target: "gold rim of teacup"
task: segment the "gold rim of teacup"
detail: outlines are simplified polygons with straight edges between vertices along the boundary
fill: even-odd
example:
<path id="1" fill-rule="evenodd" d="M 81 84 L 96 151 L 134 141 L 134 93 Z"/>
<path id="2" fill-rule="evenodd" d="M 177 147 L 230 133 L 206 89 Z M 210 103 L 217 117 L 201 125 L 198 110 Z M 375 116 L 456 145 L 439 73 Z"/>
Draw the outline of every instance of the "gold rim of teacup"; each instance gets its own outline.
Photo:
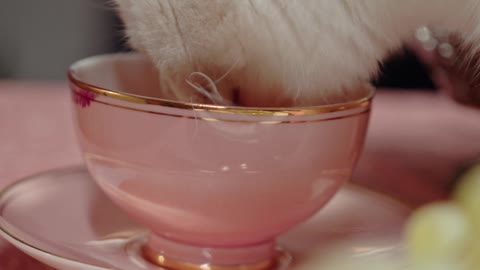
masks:
<path id="1" fill-rule="evenodd" d="M 68 79 L 73 85 L 83 90 L 99 95 L 126 102 L 148 105 L 156 105 L 173 108 L 191 110 L 220 113 L 237 114 L 257 116 L 301 116 L 316 115 L 350 110 L 363 107 L 369 107 L 375 95 L 375 90 L 373 86 L 367 83 L 359 87 L 368 90 L 368 95 L 359 99 L 354 100 L 342 103 L 304 107 L 267 107 L 263 108 L 259 107 L 222 106 L 221 105 L 205 104 L 183 102 L 164 99 L 144 96 L 108 89 L 93 85 L 83 81 L 77 77 L 74 70 L 70 69 L 68 72 Z"/>

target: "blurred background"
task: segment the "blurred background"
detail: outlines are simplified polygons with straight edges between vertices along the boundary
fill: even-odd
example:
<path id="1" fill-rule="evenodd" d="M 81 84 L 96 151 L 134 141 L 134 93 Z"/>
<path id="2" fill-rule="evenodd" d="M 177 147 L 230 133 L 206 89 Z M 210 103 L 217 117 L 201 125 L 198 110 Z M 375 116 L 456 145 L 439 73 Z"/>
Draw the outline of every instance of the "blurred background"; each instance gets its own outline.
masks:
<path id="1" fill-rule="evenodd" d="M 120 24 L 106 1 L 98 0 L 43 0 L 39 1 L 25 0 L 0 0 L 0 79 L 37 80 L 63 80 L 68 66 L 73 62 L 79 59 L 90 55 L 117 51 L 122 49 L 122 40 Z"/>
<path id="2" fill-rule="evenodd" d="M 64 80 L 67 68 L 73 62 L 84 57 L 96 54 L 122 51 L 127 49 L 122 36 L 122 25 L 106 0 L 43 0 L 39 1 L 25 0 L 0 0 L 0 79 L 21 80 Z M 383 65 L 382 74 L 375 84 L 380 87 L 430 90 L 435 88 L 429 76 L 427 68 L 418 60 L 414 53 L 406 49 Z"/>

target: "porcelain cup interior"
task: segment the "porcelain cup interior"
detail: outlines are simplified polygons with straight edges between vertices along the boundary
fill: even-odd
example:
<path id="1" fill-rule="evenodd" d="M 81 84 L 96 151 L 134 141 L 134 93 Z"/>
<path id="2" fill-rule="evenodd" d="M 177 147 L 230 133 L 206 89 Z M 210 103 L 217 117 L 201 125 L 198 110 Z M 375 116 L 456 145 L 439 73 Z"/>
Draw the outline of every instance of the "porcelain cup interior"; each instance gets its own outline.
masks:
<path id="1" fill-rule="evenodd" d="M 76 132 L 85 161 L 91 175 L 106 194 L 133 218 L 147 227 L 157 236 L 170 241 L 205 247 L 238 247 L 270 242 L 277 236 L 309 218 L 326 204 L 349 178 L 362 150 L 368 124 L 373 91 L 369 85 L 364 98 L 341 104 L 303 108 L 244 108 L 182 103 L 155 98 L 159 86 L 158 75 L 148 61 L 137 53 L 96 56 L 79 61 L 71 67 L 69 74 Z"/>

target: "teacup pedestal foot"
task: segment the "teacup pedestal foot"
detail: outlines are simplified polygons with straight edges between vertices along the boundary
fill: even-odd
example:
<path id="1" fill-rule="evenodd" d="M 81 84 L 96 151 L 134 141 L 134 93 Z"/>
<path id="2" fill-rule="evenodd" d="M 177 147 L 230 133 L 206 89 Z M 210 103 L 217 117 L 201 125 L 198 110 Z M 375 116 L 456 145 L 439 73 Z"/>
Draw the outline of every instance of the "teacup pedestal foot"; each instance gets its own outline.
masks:
<path id="1" fill-rule="evenodd" d="M 165 239 L 152 234 L 149 237 L 148 241 L 142 248 L 143 256 L 150 262 L 161 267 L 174 270 L 257 270 L 274 269 L 279 263 L 279 252 L 277 251 L 275 242 L 269 242 L 256 245 L 229 248 L 219 247 L 201 247 L 184 244 Z"/>

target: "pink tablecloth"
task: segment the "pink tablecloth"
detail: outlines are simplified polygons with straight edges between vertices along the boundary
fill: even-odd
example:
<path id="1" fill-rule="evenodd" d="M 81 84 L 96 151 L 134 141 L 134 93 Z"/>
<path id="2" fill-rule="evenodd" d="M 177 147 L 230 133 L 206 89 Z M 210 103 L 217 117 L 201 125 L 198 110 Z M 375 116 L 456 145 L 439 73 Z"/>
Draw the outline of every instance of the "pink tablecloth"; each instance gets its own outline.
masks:
<path id="1" fill-rule="evenodd" d="M 427 202 L 445 195 L 455 172 L 465 162 L 480 156 L 480 112 L 459 106 L 436 94 L 404 92 L 391 92 L 379 91 L 375 101 L 369 134 L 364 154 L 356 172 L 354 181 L 369 185 L 416 204 Z M 22 177 L 44 170 L 80 163 L 81 159 L 76 143 L 71 122 L 69 94 L 65 83 L 42 83 L 8 82 L 0 82 L 0 188 Z M 4 247 L 0 254 L 0 269 L 40 269 L 37 265 L 0 240 L 0 246 Z"/>

